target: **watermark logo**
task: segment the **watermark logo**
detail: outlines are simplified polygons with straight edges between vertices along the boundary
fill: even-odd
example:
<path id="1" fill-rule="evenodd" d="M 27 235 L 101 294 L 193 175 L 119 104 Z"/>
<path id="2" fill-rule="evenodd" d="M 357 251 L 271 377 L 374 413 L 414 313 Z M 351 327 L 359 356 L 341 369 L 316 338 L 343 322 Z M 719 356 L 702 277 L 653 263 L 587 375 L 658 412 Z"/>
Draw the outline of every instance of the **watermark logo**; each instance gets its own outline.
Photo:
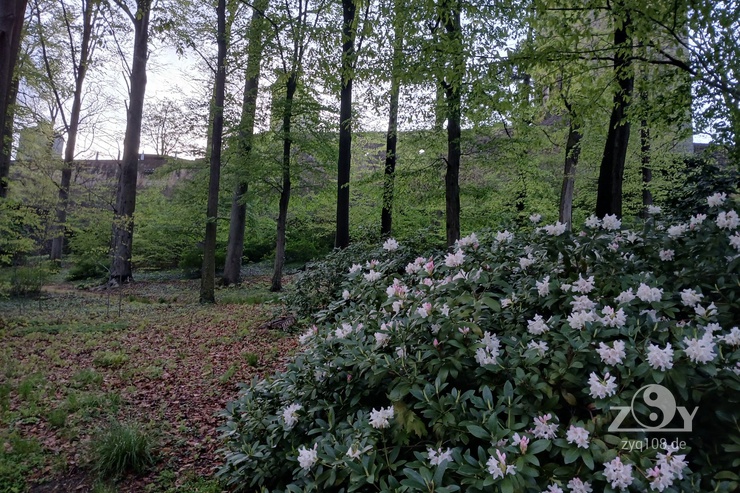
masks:
<path id="1" fill-rule="evenodd" d="M 698 409 L 696 406 L 690 413 L 685 407 L 676 405 L 676 400 L 670 390 L 658 384 L 650 384 L 639 389 L 633 397 L 630 406 L 617 406 L 611 409 L 619 411 L 617 416 L 607 429 L 611 432 L 691 432 L 693 419 Z M 641 415 L 635 408 L 636 403 L 640 404 L 638 398 L 649 408 L 647 416 Z M 622 422 L 631 415 L 638 427 L 622 428 Z M 682 421 L 682 427 L 667 428 L 676 416 L 677 412 Z"/>

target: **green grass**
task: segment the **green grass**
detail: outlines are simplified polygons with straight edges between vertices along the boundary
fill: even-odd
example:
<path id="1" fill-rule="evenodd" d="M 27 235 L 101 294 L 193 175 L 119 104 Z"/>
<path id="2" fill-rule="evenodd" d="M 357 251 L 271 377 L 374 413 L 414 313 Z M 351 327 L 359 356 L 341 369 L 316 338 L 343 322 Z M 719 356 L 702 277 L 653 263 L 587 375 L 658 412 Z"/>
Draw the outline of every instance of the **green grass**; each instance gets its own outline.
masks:
<path id="1" fill-rule="evenodd" d="M 81 369 L 72 378 L 72 387 L 77 388 L 82 388 L 99 387 L 103 381 L 103 376 L 94 369 Z"/>
<path id="2" fill-rule="evenodd" d="M 93 359 L 93 364 L 96 366 L 106 368 L 118 368 L 124 365 L 129 359 L 127 355 L 121 352 L 104 351 L 96 354 Z"/>
<path id="3" fill-rule="evenodd" d="M 137 424 L 125 424 L 113 421 L 110 426 L 93 437 L 91 446 L 93 470 L 103 479 L 113 479 L 122 477 L 129 472 L 140 474 L 153 465 L 155 461 L 153 453 L 154 443 L 151 435 L 143 430 Z"/>
<path id="4" fill-rule="evenodd" d="M 26 491 L 26 477 L 43 465 L 43 457 L 40 444 L 35 440 L 23 439 L 16 431 L 6 435 L 4 432 L 0 432 L 0 443 L 7 444 L 0 448 L 0 491 L 6 492 L 19 492 Z"/>
<path id="5" fill-rule="evenodd" d="M 244 352 L 243 356 L 249 366 L 254 367 L 258 365 L 259 361 L 259 355 L 253 352 Z"/>
<path id="6" fill-rule="evenodd" d="M 47 419 L 50 425 L 54 428 L 61 428 L 65 426 L 68 415 L 68 410 L 63 407 L 59 407 L 52 410 L 48 413 Z"/>

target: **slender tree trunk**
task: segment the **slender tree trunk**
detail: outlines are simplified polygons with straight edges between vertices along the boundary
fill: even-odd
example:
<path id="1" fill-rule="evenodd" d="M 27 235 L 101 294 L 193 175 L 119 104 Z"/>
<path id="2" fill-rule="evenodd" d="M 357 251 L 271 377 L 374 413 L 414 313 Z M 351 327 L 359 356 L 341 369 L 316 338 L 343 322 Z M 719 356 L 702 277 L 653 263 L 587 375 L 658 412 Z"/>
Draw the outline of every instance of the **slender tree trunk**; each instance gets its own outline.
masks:
<path id="1" fill-rule="evenodd" d="M 647 214 L 647 207 L 653 204 L 653 198 L 649 186 L 652 179 L 651 158 L 651 148 L 650 131 L 647 119 L 642 119 L 640 127 L 641 158 L 642 174 L 642 199 L 644 214 Z"/>
<path id="2" fill-rule="evenodd" d="M 596 214 L 599 218 L 611 213 L 621 218 L 622 212 L 622 189 L 624 169 L 630 134 L 630 123 L 626 116 L 634 85 L 634 76 L 631 69 L 632 40 L 629 34 L 631 23 L 629 12 L 625 11 L 624 19 L 617 17 L 614 38 L 615 53 L 614 64 L 614 73 L 617 80 L 617 88 L 615 92 L 606 143 L 601 164 L 598 185 L 596 208 Z M 615 3 L 615 7 L 625 10 L 623 3 L 620 1 Z"/>
<path id="3" fill-rule="evenodd" d="M 283 122 L 282 126 L 283 138 L 282 186 L 279 204 L 279 213 L 277 223 L 277 233 L 275 261 L 271 287 L 271 291 L 276 292 L 282 290 L 282 275 L 285 259 L 287 215 L 290 197 L 291 188 L 290 165 L 292 140 L 291 133 L 291 125 L 294 95 L 297 87 L 297 73 L 292 73 L 288 78 L 286 85 L 286 97 L 283 109 Z"/>
<path id="4" fill-rule="evenodd" d="M 80 48 L 80 57 L 75 76 L 75 85 L 67 135 L 61 181 L 58 196 L 58 202 L 56 210 L 56 216 L 55 233 L 53 238 L 50 256 L 51 260 L 60 260 L 63 253 L 65 224 L 66 222 L 69 194 L 75 154 L 75 149 L 80 120 L 83 86 L 88 66 L 90 53 L 90 45 L 94 20 L 94 14 L 98 2 L 88 0 L 83 19 L 83 33 Z"/>
<path id="5" fill-rule="evenodd" d="M 404 28 L 399 10 L 401 6 L 397 0 L 394 4 L 394 36 L 389 112 L 389 119 L 386 138 L 386 154 L 384 176 L 383 203 L 381 218 L 381 236 L 386 237 L 392 234 L 392 215 L 394 200 L 395 171 L 397 160 L 397 139 L 400 86 L 400 74 L 403 69 L 403 54 Z"/>
<path id="6" fill-rule="evenodd" d="M 335 247 L 340 248 L 346 248 L 350 243 L 349 224 L 350 191 L 349 186 L 351 162 L 352 125 L 352 94 L 354 57 L 356 32 L 355 17 L 356 11 L 355 0 L 342 0 L 343 19 L 342 36 L 341 76 L 342 78 L 340 104 L 339 152 L 338 165 L 338 181 Z"/>
<path id="7" fill-rule="evenodd" d="M 582 133 L 580 125 L 572 111 L 569 107 L 570 118 L 568 134 L 565 151 L 564 172 L 560 198 L 559 211 L 559 221 L 567 226 L 569 230 L 572 228 L 572 206 L 574 190 L 575 176 L 580 154 L 580 145 L 582 138 Z"/>
<path id="8" fill-rule="evenodd" d="M 223 128 L 224 122 L 223 115 L 226 77 L 225 62 L 227 49 L 226 32 L 226 0 L 218 0 L 217 43 L 218 47 L 217 64 L 217 69 L 215 81 L 215 103 L 212 109 L 213 118 L 212 137 L 212 147 L 210 155 L 210 169 L 203 260 L 200 293 L 200 303 L 215 303 L 215 260 L 219 190 Z"/>
<path id="9" fill-rule="evenodd" d="M 146 68 L 148 53 L 149 23 L 151 0 L 141 1 L 132 21 L 134 26 L 134 50 L 130 80 L 130 97 L 127 114 L 127 121 L 123 149 L 123 155 L 119 177 L 118 190 L 113 224 L 111 280 L 120 283 L 132 281 L 132 267 L 131 263 L 134 222 L 140 141 L 144 101 L 147 81 Z"/>
<path id="10" fill-rule="evenodd" d="M 239 150 L 239 160 L 248 165 L 253 143 L 256 109 L 256 104 L 259 86 L 260 68 L 263 49 L 263 35 L 265 23 L 264 12 L 268 6 L 268 0 L 257 0 L 252 10 L 252 17 L 249 28 L 248 55 L 245 87 L 243 97 L 241 120 L 239 124 L 237 146 Z M 244 200 L 248 191 L 247 173 L 243 172 L 237 178 L 231 209 L 226 259 L 222 281 L 225 285 L 236 284 L 240 282 L 246 220 L 246 204 Z"/>
<path id="11" fill-rule="evenodd" d="M 445 94 L 447 117 L 447 142 L 448 146 L 447 163 L 445 179 L 446 205 L 446 239 L 448 247 L 452 247 L 460 237 L 460 206 L 459 173 L 461 154 L 461 88 L 464 75 L 464 55 L 462 51 L 462 37 L 460 20 L 461 14 L 460 0 L 454 0 L 449 3 L 445 2 L 445 9 L 443 20 L 447 38 L 452 47 L 452 70 L 449 81 L 441 81 Z"/>
<path id="12" fill-rule="evenodd" d="M 0 190 L 0 199 L 7 196 L 13 128 L 14 109 L 18 86 L 18 80 L 15 76 L 15 70 L 19 51 L 27 0 L 1 0 L 0 5 L 0 139 Z"/>

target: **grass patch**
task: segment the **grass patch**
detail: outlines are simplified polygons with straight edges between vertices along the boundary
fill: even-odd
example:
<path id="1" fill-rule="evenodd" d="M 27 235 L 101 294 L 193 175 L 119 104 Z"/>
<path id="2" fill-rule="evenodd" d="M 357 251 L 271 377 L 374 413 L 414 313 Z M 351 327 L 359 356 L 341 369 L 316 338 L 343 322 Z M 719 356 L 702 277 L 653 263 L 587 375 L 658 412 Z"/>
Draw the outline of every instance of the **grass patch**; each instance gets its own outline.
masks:
<path id="1" fill-rule="evenodd" d="M 68 415 L 68 411 L 63 407 L 59 407 L 52 410 L 48 413 L 47 419 L 50 425 L 54 428 L 61 428 L 65 426 Z"/>
<path id="2" fill-rule="evenodd" d="M 24 439 L 14 432 L 7 435 L 0 433 L 0 444 L 4 444 L 0 449 L 0 491 L 15 492 L 26 491 L 26 477 L 43 465 L 43 457 L 41 453 L 41 447 L 37 440 L 29 439 Z"/>
<path id="3" fill-rule="evenodd" d="M 259 361 L 259 355 L 253 352 L 244 352 L 243 356 L 247 364 L 252 367 L 256 367 L 258 365 Z"/>
<path id="4" fill-rule="evenodd" d="M 97 353 L 93 359 L 93 364 L 96 366 L 106 368 L 118 368 L 124 365 L 129 359 L 127 355 L 121 352 L 116 352 L 106 351 Z"/>
<path id="5" fill-rule="evenodd" d="M 31 325 L 26 327 L 16 328 L 11 331 L 12 335 L 21 336 L 28 335 L 34 333 L 38 333 L 54 335 L 66 332 L 79 333 L 97 333 L 114 331 L 124 329 L 128 327 L 128 323 L 124 322 L 103 322 L 95 324 L 83 323 L 72 323 L 44 325 Z"/>
<path id="6" fill-rule="evenodd" d="M 72 387 L 75 388 L 98 387 L 103 383 L 103 376 L 94 369 L 82 369 L 73 375 L 72 380 Z"/>
<path id="7" fill-rule="evenodd" d="M 35 396 L 34 391 L 44 383 L 44 377 L 40 374 L 36 373 L 29 376 L 22 380 L 18 387 L 17 391 L 20 398 L 25 401 L 35 401 Z"/>
<path id="8" fill-rule="evenodd" d="M 219 383 L 224 384 L 228 383 L 235 374 L 238 368 L 238 366 L 234 364 L 232 364 L 224 374 L 222 374 L 219 378 Z"/>
<path id="9" fill-rule="evenodd" d="M 153 452 L 154 442 L 150 435 L 135 424 L 128 424 L 113 422 L 109 427 L 99 433 L 93 438 L 91 446 L 93 469 L 102 479 L 113 479 L 122 477 L 127 473 L 132 472 L 139 475 L 155 463 Z"/>

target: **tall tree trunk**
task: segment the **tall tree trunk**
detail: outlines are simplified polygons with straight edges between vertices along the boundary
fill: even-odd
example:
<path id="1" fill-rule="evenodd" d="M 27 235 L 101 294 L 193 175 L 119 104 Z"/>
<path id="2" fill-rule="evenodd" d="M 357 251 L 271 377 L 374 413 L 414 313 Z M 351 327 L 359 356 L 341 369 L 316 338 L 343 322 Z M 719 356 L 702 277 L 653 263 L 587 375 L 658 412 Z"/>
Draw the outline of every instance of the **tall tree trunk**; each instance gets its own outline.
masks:
<path id="1" fill-rule="evenodd" d="M 286 97 L 283 109 L 283 121 L 282 125 L 283 141 L 282 184 L 282 188 L 279 203 L 279 213 L 277 223 L 277 234 L 274 270 L 271 287 L 271 291 L 276 292 L 282 290 L 282 275 L 285 258 L 287 213 L 289 204 L 291 188 L 290 165 L 292 140 L 291 133 L 291 125 L 294 95 L 297 87 L 297 73 L 291 73 L 286 84 Z"/>
<path id="2" fill-rule="evenodd" d="M 209 183 L 202 271 L 200 293 L 200 303 L 215 303 L 215 260 L 219 190 L 223 128 L 224 123 L 223 115 L 225 96 L 226 73 L 225 64 L 227 47 L 226 32 L 226 0 L 218 0 L 217 13 L 217 44 L 218 48 L 217 63 L 217 69 L 215 81 L 215 100 L 212 109 L 213 119 L 210 160 Z"/>
<path id="3" fill-rule="evenodd" d="M 110 279 L 119 283 L 124 283 L 132 280 L 132 267 L 131 263 L 138 168 L 140 140 L 144 101 L 147 81 L 146 68 L 148 55 L 149 24 L 151 0 L 140 0 L 137 12 L 131 18 L 134 28 L 134 49 L 130 80 L 130 96 L 127 114 L 127 123 L 124 141 L 116 204 L 114 214 L 112 248 L 112 264 L 110 272 Z"/>
<path id="4" fill-rule="evenodd" d="M 614 45 L 615 49 L 614 66 L 614 73 L 617 80 L 617 88 L 614 95 L 613 104 L 605 147 L 600 168 L 596 206 L 596 216 L 601 217 L 611 213 L 621 218 L 622 212 L 622 189 L 624 169 L 630 134 L 630 123 L 626 116 L 634 85 L 634 76 L 631 65 L 632 47 L 632 40 L 629 34 L 631 27 L 631 20 L 629 11 L 625 9 L 622 1 L 617 1 L 614 7 L 620 9 L 615 15 L 615 22 Z"/>
<path id="5" fill-rule="evenodd" d="M 445 92 L 447 116 L 447 139 L 448 149 L 445 182 L 446 206 L 446 239 L 448 247 L 452 247 L 460 237 L 460 206 L 459 173 L 461 154 L 461 89 L 465 67 L 460 19 L 461 15 L 461 5 L 459 0 L 454 0 L 449 2 L 444 2 L 445 10 L 442 17 L 448 43 L 450 43 L 452 52 L 452 63 L 450 79 L 440 81 Z"/>
<path id="6" fill-rule="evenodd" d="M 15 70 L 19 51 L 27 0 L 1 0 L 0 5 L 0 139 L 0 190 L 0 199 L 7 196 L 13 128 L 14 110 L 18 86 Z"/>
<path id="7" fill-rule="evenodd" d="M 240 161 L 248 165 L 253 142 L 257 99 L 259 87 L 260 68 L 263 49 L 263 35 L 265 24 L 264 13 L 268 6 L 268 0 L 257 0 L 253 6 L 248 39 L 248 56 L 246 72 L 246 80 L 243 97 L 241 120 L 239 124 L 237 145 Z M 241 174 L 237 179 L 231 208 L 226 259 L 222 280 L 225 285 L 236 284 L 240 282 L 246 220 L 246 205 L 244 200 L 248 191 L 248 183 L 246 174 Z"/>
<path id="8" fill-rule="evenodd" d="M 351 162 L 352 125 L 352 93 L 356 30 L 355 17 L 356 11 L 355 0 L 342 0 L 343 22 L 342 29 L 341 82 L 339 144 L 338 171 L 338 181 L 335 244 L 336 248 L 346 248 L 350 243 L 349 224 L 350 191 L 349 186 Z"/>
<path id="9" fill-rule="evenodd" d="M 572 108 L 568 107 L 570 113 L 568 134 L 565 151 L 564 172 L 560 198 L 559 211 L 559 221 L 567 226 L 569 231 L 572 227 L 572 206 L 574 190 L 575 176 L 580 154 L 580 145 L 582 138 L 581 126 L 573 112 Z"/>
<path id="10" fill-rule="evenodd" d="M 400 74 L 403 69 L 403 54 L 404 28 L 400 11 L 401 6 L 398 0 L 394 4 L 394 29 L 393 52 L 389 112 L 389 119 L 386 138 L 386 152 L 384 176 L 383 203 L 381 217 L 381 236 L 386 237 L 392 234 L 392 215 L 394 200 L 395 171 L 397 160 L 397 139 L 400 86 Z"/>
<path id="11" fill-rule="evenodd" d="M 52 242 L 50 258 L 54 260 L 60 260 L 63 253 L 65 225 L 66 221 L 69 195 L 77 136 L 79 128 L 83 86 L 88 66 L 90 54 L 90 46 L 94 21 L 94 14 L 98 4 L 93 0 L 88 0 L 83 17 L 83 33 L 80 48 L 80 58 L 75 71 L 75 86 L 67 133 L 67 141 L 65 149 L 64 160 L 56 210 L 56 217 L 55 232 Z"/>
<path id="12" fill-rule="evenodd" d="M 652 179 L 651 158 L 651 148 L 650 131 L 647 120 L 643 118 L 640 125 L 641 160 L 642 172 L 642 201 L 644 214 L 647 214 L 647 207 L 653 204 L 653 198 L 649 186 Z"/>

